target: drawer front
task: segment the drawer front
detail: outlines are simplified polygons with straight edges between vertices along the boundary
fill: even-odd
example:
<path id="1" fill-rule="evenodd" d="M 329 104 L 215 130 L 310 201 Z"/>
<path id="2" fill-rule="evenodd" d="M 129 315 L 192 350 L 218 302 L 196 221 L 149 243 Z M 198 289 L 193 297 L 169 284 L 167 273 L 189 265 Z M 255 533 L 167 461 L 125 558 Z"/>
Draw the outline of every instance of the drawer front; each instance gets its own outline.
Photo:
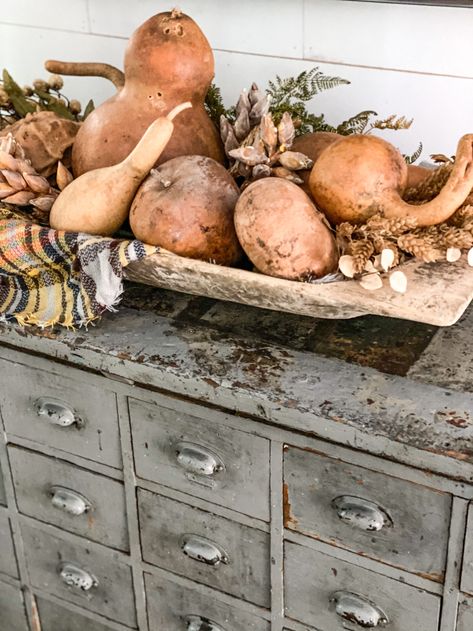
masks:
<path id="1" fill-rule="evenodd" d="M 462 590 L 470 594 L 473 594 L 473 504 L 470 504 L 468 518 L 465 543 L 465 548 L 461 586 Z"/>
<path id="2" fill-rule="evenodd" d="M 121 461 L 116 399 L 112 392 L 73 379 L 34 369 L 15 363 L 0 360 L 0 371 L 2 375 L 2 388 L 0 392 L 0 407 L 4 420 L 7 433 L 29 439 L 42 444 L 117 468 L 121 468 Z"/>
<path id="3" fill-rule="evenodd" d="M 126 551 L 129 549 L 123 484 L 111 479 L 80 468 L 69 463 L 20 448 L 9 446 L 9 454 L 18 506 L 21 513 L 54 525 L 97 542 Z"/>
<path id="4" fill-rule="evenodd" d="M 264 607 L 270 607 L 270 551 L 268 534 L 228 520 L 219 516 L 144 490 L 138 490 L 139 512 L 142 539 L 143 557 L 145 561 Z"/>
<path id="5" fill-rule="evenodd" d="M 72 612 L 65 608 L 43 598 L 36 598 L 37 605 L 41 624 L 41 631 L 111 631 L 111 627 L 105 624 L 93 620 L 85 615 L 78 614 L 76 611 Z"/>
<path id="6" fill-rule="evenodd" d="M 443 580 L 446 559 L 451 503 L 451 497 L 447 494 L 317 454 L 290 447 L 285 453 L 284 464 L 285 496 L 285 526 L 337 546 L 343 547 L 400 568 L 426 576 L 437 581 Z"/>
<path id="7" fill-rule="evenodd" d="M 18 588 L 0 581 L 0 631 L 28 631 L 28 626 L 22 591 Z"/>
<path id="8" fill-rule="evenodd" d="M 269 622 L 223 603 L 212 597 L 205 596 L 195 591 L 173 583 L 162 578 L 145 574 L 145 582 L 148 611 L 149 626 L 151 631 L 188 631 L 192 629 L 206 631 L 271 631 Z"/>
<path id="9" fill-rule="evenodd" d="M 131 399 L 130 406 L 136 469 L 139 476 L 165 485 L 261 519 L 269 521 L 269 441 L 226 426 L 161 406 L 147 404 Z M 205 407 L 200 412 L 205 415 Z"/>
<path id="10" fill-rule="evenodd" d="M 461 598 L 459 607 L 458 612 L 457 631 L 472 631 L 473 627 L 473 599 Z"/>
<path id="11" fill-rule="evenodd" d="M 5 511 L 0 511 L 0 573 L 4 573 L 12 577 L 17 578 L 18 576 L 18 571 L 12 535 L 11 531 L 10 522 Z"/>
<path id="12" fill-rule="evenodd" d="M 437 631 L 439 622 L 440 598 L 419 589 L 302 546 L 286 541 L 285 548 L 285 588 L 286 616 L 320 629 L 334 631 L 345 629 L 357 631 L 361 628 L 375 626 L 371 623 L 376 620 L 379 626 L 383 628 L 383 617 L 387 617 L 389 631 Z"/>
<path id="13" fill-rule="evenodd" d="M 7 502 L 6 501 L 6 497 L 2 470 L 0 465 L 0 505 L 6 506 Z"/>
<path id="14" fill-rule="evenodd" d="M 131 568 L 122 562 L 118 554 L 97 552 L 95 545 L 92 550 L 85 545 L 80 547 L 47 534 L 28 525 L 23 525 L 22 531 L 29 574 L 32 586 L 51 594 L 134 628 L 136 624 L 135 608 Z"/>

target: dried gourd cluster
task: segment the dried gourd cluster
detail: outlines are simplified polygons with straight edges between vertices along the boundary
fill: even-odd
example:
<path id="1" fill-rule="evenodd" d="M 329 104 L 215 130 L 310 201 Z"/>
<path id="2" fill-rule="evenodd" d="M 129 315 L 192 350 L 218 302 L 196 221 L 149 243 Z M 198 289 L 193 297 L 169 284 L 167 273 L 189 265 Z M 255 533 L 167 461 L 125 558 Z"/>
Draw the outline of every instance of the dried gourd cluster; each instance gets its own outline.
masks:
<path id="1" fill-rule="evenodd" d="M 81 118 L 75 103 L 72 110 L 59 92 L 49 95 L 43 84 L 26 94 L 6 72 L 0 99 L 0 123 L 0 198 L 6 205 L 29 207 L 34 219 L 58 229 L 112 236 L 127 219 L 136 238 L 182 256 L 219 264 L 239 266 L 279 278 L 309 282 L 345 277 L 357 279 L 367 290 L 380 288 L 386 274 L 394 291 L 406 292 L 407 279 L 398 265 L 413 257 L 425 262 L 457 261 L 466 250 L 469 264 L 473 266 L 473 134 L 460 139 L 455 157 L 433 171 L 410 165 L 393 145 L 368 133 L 377 128 L 405 128 L 411 123 L 403 117 L 367 124 L 372 112 L 362 112 L 333 129 L 320 117 L 307 113 L 303 102 L 322 89 L 347 82 L 336 77 L 324 77 L 318 72 L 301 73 L 296 79 L 280 80 L 299 100 L 292 108 L 289 96 L 276 96 L 277 85 L 264 92 L 255 84 L 242 92 L 235 108 L 226 111 L 222 104 L 218 122 L 207 105 L 215 66 L 211 46 L 196 23 L 177 9 L 151 17 L 132 34 L 125 55 L 125 72 L 104 64 L 47 61 L 46 68 L 60 74 L 96 75 L 111 79 L 118 92 L 95 110 L 89 105 Z"/>

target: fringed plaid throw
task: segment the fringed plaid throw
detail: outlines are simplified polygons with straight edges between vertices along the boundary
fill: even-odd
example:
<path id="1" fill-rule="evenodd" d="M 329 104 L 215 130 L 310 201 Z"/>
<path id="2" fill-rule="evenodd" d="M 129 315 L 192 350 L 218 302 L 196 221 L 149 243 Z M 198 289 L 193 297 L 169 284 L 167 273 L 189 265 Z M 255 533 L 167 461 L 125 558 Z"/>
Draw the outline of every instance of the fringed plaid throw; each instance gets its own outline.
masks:
<path id="1" fill-rule="evenodd" d="M 15 319 L 22 324 L 35 324 L 41 326 L 49 326 L 57 323 L 67 327 L 83 326 L 96 319 L 106 310 L 112 310 L 119 300 L 123 287 L 122 281 L 123 270 L 128 264 L 156 251 L 154 247 L 145 245 L 138 241 L 124 241 L 76 233 L 60 232 L 34 224 L 20 213 L 0 206 L 0 319 Z"/>

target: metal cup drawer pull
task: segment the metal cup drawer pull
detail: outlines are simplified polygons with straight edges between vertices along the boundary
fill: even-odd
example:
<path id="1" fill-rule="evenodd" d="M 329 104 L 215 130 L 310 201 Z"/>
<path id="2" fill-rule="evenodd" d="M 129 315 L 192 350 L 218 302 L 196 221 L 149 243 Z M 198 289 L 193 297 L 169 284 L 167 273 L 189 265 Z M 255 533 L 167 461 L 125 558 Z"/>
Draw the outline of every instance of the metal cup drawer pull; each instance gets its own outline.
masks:
<path id="1" fill-rule="evenodd" d="M 373 502 L 355 496 L 343 495 L 332 500 L 332 506 L 341 520 L 361 530 L 370 531 L 379 531 L 393 526 L 392 520 L 385 510 Z"/>
<path id="2" fill-rule="evenodd" d="M 180 441 L 175 446 L 176 458 L 179 465 L 189 473 L 205 476 L 212 476 L 224 470 L 225 468 L 224 464 L 220 457 L 205 447 L 190 442 Z"/>
<path id="3" fill-rule="evenodd" d="M 60 566 L 59 571 L 60 577 L 65 584 L 83 591 L 88 591 L 93 588 L 98 587 L 98 580 L 92 575 L 85 570 L 71 563 L 65 563 Z"/>
<path id="4" fill-rule="evenodd" d="M 61 427 L 69 427 L 75 424 L 78 428 L 83 425 L 82 419 L 77 415 L 75 411 L 66 404 L 58 400 L 51 398 L 43 397 L 35 401 L 35 408 L 38 416 L 45 417 L 53 425 Z"/>
<path id="5" fill-rule="evenodd" d="M 195 560 L 215 567 L 221 564 L 228 564 L 229 560 L 228 556 L 222 548 L 211 541 L 197 535 L 187 534 L 181 538 L 181 549 L 185 555 Z"/>
<path id="6" fill-rule="evenodd" d="M 74 516 L 79 516 L 90 511 L 92 506 L 90 502 L 83 496 L 79 493 L 61 486 L 55 486 L 50 487 L 51 502 L 54 507 Z"/>
<path id="7" fill-rule="evenodd" d="M 374 628 L 383 626 L 388 624 L 389 620 L 387 616 L 382 610 L 365 598 L 354 593 L 342 591 L 336 591 L 329 600 L 335 604 L 335 612 L 342 618 L 358 625 L 363 628 Z"/>
<path id="8" fill-rule="evenodd" d="M 186 627 L 186 631 L 225 631 L 222 627 L 211 621 L 209 619 L 194 615 L 186 616 L 185 621 L 187 625 Z"/>

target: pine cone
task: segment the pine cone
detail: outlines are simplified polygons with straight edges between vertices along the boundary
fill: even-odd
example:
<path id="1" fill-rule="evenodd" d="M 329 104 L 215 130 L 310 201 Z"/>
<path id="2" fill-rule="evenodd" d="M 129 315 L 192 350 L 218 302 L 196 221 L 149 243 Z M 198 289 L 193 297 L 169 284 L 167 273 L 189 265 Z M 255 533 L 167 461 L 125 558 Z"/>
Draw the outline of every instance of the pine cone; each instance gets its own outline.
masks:
<path id="1" fill-rule="evenodd" d="M 435 170 L 417 186 L 408 189 L 404 192 L 403 197 L 404 200 L 410 203 L 425 203 L 436 197 L 444 186 L 450 176 L 453 166 L 453 162 L 448 162 Z"/>
<path id="2" fill-rule="evenodd" d="M 14 139 L 11 133 L 0 139 L 0 200 L 4 203 L 20 206 L 32 205 L 35 209 L 36 214 L 41 218 L 48 214 L 59 192 L 52 188 L 47 179 L 37 173 L 25 155 L 23 148 Z"/>
<path id="3" fill-rule="evenodd" d="M 378 214 L 379 215 L 374 215 L 366 222 L 366 232 L 372 234 L 385 237 L 395 237 L 410 231 L 416 228 L 417 222 L 414 218 L 410 217 L 388 219 Z"/>
<path id="4" fill-rule="evenodd" d="M 367 262 L 370 258 L 374 251 L 374 247 L 372 243 L 366 239 L 362 241 L 353 241 L 349 244 L 347 253 L 353 257 L 353 264 L 355 273 L 358 274 L 362 272 Z"/>
<path id="5" fill-rule="evenodd" d="M 446 256 L 441 250 L 433 246 L 430 239 L 426 236 L 422 236 L 410 233 L 402 235 L 398 238 L 397 243 L 399 249 L 420 259 L 425 262 L 434 262 L 442 259 Z"/>

